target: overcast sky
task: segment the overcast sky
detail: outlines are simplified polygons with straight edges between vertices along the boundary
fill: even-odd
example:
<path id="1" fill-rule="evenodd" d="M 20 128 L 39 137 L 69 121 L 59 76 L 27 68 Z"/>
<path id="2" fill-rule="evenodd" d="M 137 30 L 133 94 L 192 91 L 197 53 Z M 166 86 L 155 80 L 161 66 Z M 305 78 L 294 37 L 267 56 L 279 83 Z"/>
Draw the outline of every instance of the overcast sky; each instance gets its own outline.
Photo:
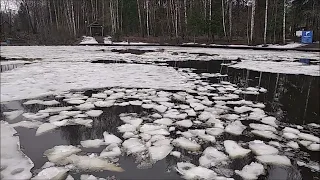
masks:
<path id="1" fill-rule="evenodd" d="M 17 0 L 0 0 L 0 4 L 1 6 L 0 10 L 3 11 L 11 9 L 12 10 L 18 10 L 18 4 L 19 4 Z"/>

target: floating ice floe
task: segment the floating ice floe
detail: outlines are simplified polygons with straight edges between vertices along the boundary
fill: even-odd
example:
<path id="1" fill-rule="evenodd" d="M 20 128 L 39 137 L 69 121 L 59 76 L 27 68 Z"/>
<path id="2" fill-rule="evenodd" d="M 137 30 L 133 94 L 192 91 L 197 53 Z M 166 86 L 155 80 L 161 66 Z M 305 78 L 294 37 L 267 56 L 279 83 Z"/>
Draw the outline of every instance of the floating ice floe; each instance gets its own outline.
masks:
<path id="1" fill-rule="evenodd" d="M 266 131 L 262 130 L 264 131 L 258 130 L 252 130 L 251 133 L 253 133 L 253 134 L 264 138 L 271 139 L 278 139 L 278 136 L 276 135 L 271 131 Z"/>
<path id="2" fill-rule="evenodd" d="M 271 116 L 267 116 L 269 117 L 263 117 L 261 121 L 262 123 L 267 124 L 269 125 L 277 128 L 278 126 L 276 123 L 276 118 Z"/>
<path id="3" fill-rule="evenodd" d="M 44 169 L 41 171 L 34 177 L 30 180 L 42 180 L 46 179 L 51 180 L 61 180 L 65 178 L 66 178 L 68 170 L 69 169 L 67 169 L 60 167 L 50 167 L 45 169 Z"/>
<path id="4" fill-rule="evenodd" d="M 137 127 L 133 125 L 129 124 L 124 124 L 122 125 L 118 127 L 117 126 L 118 131 L 123 133 L 126 132 L 131 132 L 136 131 L 136 129 Z"/>
<path id="5" fill-rule="evenodd" d="M 105 143 L 104 142 L 102 139 L 92 139 L 94 140 L 90 140 L 80 141 L 81 146 L 85 147 L 86 148 L 98 148 Z"/>
<path id="6" fill-rule="evenodd" d="M 39 112 L 35 114 L 33 113 L 26 113 L 22 114 L 24 118 L 25 117 L 26 119 L 35 120 L 40 120 L 45 118 L 49 116 L 49 113 L 45 113 L 45 112 L 43 113 Z"/>
<path id="7" fill-rule="evenodd" d="M 194 117 L 195 115 L 196 117 L 196 112 L 192 109 L 188 109 L 184 111 L 188 114 L 188 116 Z"/>
<path id="8" fill-rule="evenodd" d="M 1 156 L 1 179 L 29 179 L 33 176 L 32 175 L 30 171 L 33 167 L 34 165 L 30 159 L 21 151 L 20 146 L 19 137 L 17 136 L 13 136 L 17 133 L 16 131 L 11 125 L 3 121 L 1 121 Z"/>
<path id="9" fill-rule="evenodd" d="M 236 114 L 224 114 L 226 115 L 222 115 L 221 117 L 231 121 L 237 120 L 240 116 Z"/>
<path id="10" fill-rule="evenodd" d="M 299 149 L 299 147 L 298 143 L 293 141 L 289 141 L 286 145 L 294 149 Z"/>
<path id="11" fill-rule="evenodd" d="M 249 147 L 252 151 L 255 154 L 259 156 L 260 155 L 266 155 L 277 154 L 279 153 L 278 149 L 275 148 L 269 145 L 267 145 L 262 141 L 258 140 L 254 140 L 254 141 L 249 142 Z"/>
<path id="12" fill-rule="evenodd" d="M 126 140 L 122 143 L 122 146 L 127 150 L 127 154 L 133 154 L 141 152 L 146 150 L 146 147 L 139 139 L 135 138 L 131 138 Z"/>
<path id="13" fill-rule="evenodd" d="M 226 150 L 226 151 L 232 159 L 233 158 L 237 158 L 246 156 L 247 154 L 251 152 L 251 150 L 243 148 L 234 141 L 230 140 L 225 140 L 224 142 L 224 146 Z"/>
<path id="14" fill-rule="evenodd" d="M 240 114 L 245 113 L 253 110 L 251 109 L 253 108 L 246 106 L 242 106 L 240 107 L 234 107 L 234 111 Z"/>
<path id="15" fill-rule="evenodd" d="M 22 121 L 15 123 L 11 124 L 10 123 L 11 127 L 22 127 L 32 129 L 37 128 L 43 124 L 42 122 L 36 121 Z"/>
<path id="16" fill-rule="evenodd" d="M 265 170 L 263 165 L 259 163 L 253 162 L 249 165 L 244 166 L 242 170 L 241 171 L 237 170 L 235 170 L 235 173 L 243 178 L 243 179 L 248 180 L 254 180 L 258 179 L 259 176 L 265 173 Z"/>
<path id="17" fill-rule="evenodd" d="M 299 133 L 301 132 L 298 130 L 293 128 L 287 127 L 285 127 L 282 131 L 286 133 L 300 134 Z"/>
<path id="18" fill-rule="evenodd" d="M 221 135 L 224 131 L 224 129 L 220 128 L 207 128 L 206 131 L 206 133 L 213 136 L 217 136 Z"/>
<path id="19" fill-rule="evenodd" d="M 111 144 L 105 148 L 100 154 L 100 157 L 104 157 L 113 158 L 121 155 L 121 151 L 117 144 Z"/>
<path id="20" fill-rule="evenodd" d="M 315 142 L 320 143 L 320 138 L 315 136 L 311 134 L 303 133 L 299 133 L 298 136 L 300 139 L 311 141 Z"/>
<path id="21" fill-rule="evenodd" d="M 113 100 L 109 100 L 107 101 L 100 101 L 94 102 L 94 105 L 97 107 L 110 107 L 114 105 L 115 101 Z"/>
<path id="22" fill-rule="evenodd" d="M 82 113 L 81 111 L 62 111 L 58 114 L 62 115 L 71 116 L 75 116 Z"/>
<path id="23" fill-rule="evenodd" d="M 51 123 L 45 123 L 41 125 L 40 125 L 36 132 L 36 136 L 39 136 L 45 133 L 53 130 L 57 128 L 58 126 L 55 125 Z"/>
<path id="24" fill-rule="evenodd" d="M 179 162 L 178 164 L 177 162 L 177 166 L 176 170 L 182 175 L 184 179 L 190 180 L 197 179 L 205 179 L 203 180 L 215 179 L 216 175 L 217 175 L 214 171 L 200 166 L 196 166 L 190 163 L 183 162 Z"/>
<path id="25" fill-rule="evenodd" d="M 164 113 L 167 109 L 167 107 L 163 105 L 156 105 L 152 108 L 154 109 L 161 113 Z"/>
<path id="26" fill-rule="evenodd" d="M 163 159 L 172 151 L 173 147 L 170 145 L 162 145 L 160 146 L 153 146 L 149 147 L 149 151 L 151 159 L 154 161 L 158 161 Z"/>
<path id="27" fill-rule="evenodd" d="M 290 159 L 285 156 L 277 155 L 263 155 L 261 156 L 256 156 L 256 159 L 262 163 L 274 165 L 280 165 L 291 166 L 291 162 Z"/>
<path id="28" fill-rule="evenodd" d="M 22 114 L 23 114 L 23 110 L 15 110 L 17 111 L 3 112 L 3 113 L 7 119 L 11 121 L 12 120 L 16 119 L 18 117 Z"/>
<path id="29" fill-rule="evenodd" d="M 91 117 L 98 117 L 104 112 L 101 110 L 89 110 L 91 111 L 87 111 L 86 114 Z"/>
<path id="30" fill-rule="evenodd" d="M 234 135 L 241 135 L 242 133 L 246 128 L 246 126 L 245 126 L 241 123 L 242 122 L 238 120 L 236 121 L 235 121 L 230 124 L 225 128 L 225 132 L 227 132 Z"/>
<path id="31" fill-rule="evenodd" d="M 228 159 L 229 159 L 227 155 L 226 155 L 222 152 L 217 150 L 216 148 L 212 147 L 207 147 L 204 151 L 202 155 L 199 160 L 200 167 L 201 166 L 208 168 L 213 167 L 221 163 L 224 164 L 225 164 Z"/>
<path id="32" fill-rule="evenodd" d="M 78 109 L 81 110 L 89 110 L 95 108 L 95 105 L 94 104 L 90 102 L 86 102 L 86 103 L 81 104 L 75 107 Z"/>
<path id="33" fill-rule="evenodd" d="M 44 154 L 48 159 L 49 161 L 59 165 L 66 165 L 65 161 L 64 163 L 65 158 L 73 154 L 77 153 L 81 151 L 82 150 L 74 146 L 70 145 L 69 146 L 65 145 L 59 145 L 61 146 L 56 146 L 52 148 L 45 151 Z"/>
<path id="34" fill-rule="evenodd" d="M 107 133 L 109 132 L 104 132 L 103 134 L 105 143 L 106 145 L 113 144 L 121 144 L 122 142 L 122 140 L 118 137 L 112 134 Z"/>
<path id="35" fill-rule="evenodd" d="M 173 121 L 171 119 L 167 118 L 164 118 L 156 120 L 153 122 L 157 124 L 165 125 L 169 126 L 172 125 Z"/>
<path id="36" fill-rule="evenodd" d="M 320 128 L 320 125 L 315 123 L 309 123 L 308 125 L 316 128 Z"/>
<path id="37" fill-rule="evenodd" d="M 179 137 L 179 138 L 173 140 L 172 143 L 175 146 L 180 147 L 184 149 L 192 151 L 196 151 L 200 150 L 201 146 L 197 143 L 189 140 L 183 137 Z"/>
<path id="38" fill-rule="evenodd" d="M 286 133 L 283 133 L 283 137 L 285 137 L 287 139 L 296 139 L 299 137 L 295 134 L 291 133 L 288 132 L 284 132 Z"/>
<path id="39" fill-rule="evenodd" d="M 124 122 L 132 125 L 136 127 L 138 127 L 143 121 L 144 120 L 140 118 L 136 118 L 129 116 L 123 116 L 119 118 Z"/>
<path id="40" fill-rule="evenodd" d="M 95 98 L 103 99 L 107 98 L 107 94 L 103 93 L 99 93 L 95 94 L 92 94 L 92 97 Z"/>
<path id="41" fill-rule="evenodd" d="M 178 121 L 174 123 L 179 126 L 188 128 L 192 126 L 193 124 L 191 120 L 180 120 L 182 121 Z"/>
<path id="42" fill-rule="evenodd" d="M 31 105 L 38 104 L 42 104 L 43 100 L 30 100 L 23 103 L 25 105 Z"/>
<path id="43" fill-rule="evenodd" d="M 74 107 L 70 106 L 65 106 L 67 107 L 50 107 L 43 110 L 41 110 L 37 113 L 58 113 L 62 111 L 67 111 L 72 109 Z"/>
<path id="44" fill-rule="evenodd" d="M 257 130 L 264 131 L 278 132 L 277 131 L 273 126 L 272 126 L 261 124 L 251 123 L 249 124 L 250 128 Z"/>
<path id="45" fill-rule="evenodd" d="M 81 156 L 73 154 L 69 156 L 65 158 L 64 162 L 67 164 L 71 164 L 75 166 L 75 167 L 85 171 L 100 171 L 105 170 L 117 172 L 122 172 L 125 170 L 120 167 L 115 165 L 106 160 L 100 157 L 90 156 Z"/>
<path id="46" fill-rule="evenodd" d="M 311 144 L 308 146 L 307 147 L 308 150 L 313 151 L 320 151 L 320 144 L 312 143 L 314 144 Z"/>
<path id="47" fill-rule="evenodd" d="M 177 151 L 173 151 L 169 154 L 178 158 L 182 157 L 181 156 L 181 152 Z"/>

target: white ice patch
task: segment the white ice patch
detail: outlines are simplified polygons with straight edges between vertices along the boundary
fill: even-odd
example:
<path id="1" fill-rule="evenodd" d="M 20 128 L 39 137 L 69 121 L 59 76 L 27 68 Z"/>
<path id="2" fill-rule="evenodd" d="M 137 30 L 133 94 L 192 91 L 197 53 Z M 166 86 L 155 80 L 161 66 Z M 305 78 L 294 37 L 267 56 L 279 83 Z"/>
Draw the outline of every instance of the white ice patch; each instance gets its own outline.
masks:
<path id="1" fill-rule="evenodd" d="M 218 128 L 207 128 L 206 131 L 206 133 L 213 136 L 217 136 L 221 135 L 224 131 L 224 129 Z"/>
<path id="2" fill-rule="evenodd" d="M 276 135 L 271 131 L 265 131 L 255 130 L 250 131 L 255 135 L 265 138 L 270 139 L 278 139 L 278 136 Z"/>
<path id="3" fill-rule="evenodd" d="M 172 141 L 172 144 L 178 147 L 180 147 L 184 149 L 192 151 L 196 151 L 200 150 L 201 146 L 197 143 L 189 140 L 183 137 L 180 137 Z"/>
<path id="4" fill-rule="evenodd" d="M 95 105 L 94 104 L 90 102 L 86 102 L 86 103 L 81 104 L 75 107 L 78 109 L 81 110 L 89 110 L 95 108 Z"/>
<path id="5" fill-rule="evenodd" d="M 91 117 L 98 117 L 104 112 L 101 110 L 89 110 L 91 111 L 87 111 L 86 114 Z"/>
<path id="6" fill-rule="evenodd" d="M 41 180 L 48 179 L 48 180 L 54 179 L 59 180 L 65 178 L 66 178 L 68 170 L 64 168 L 60 167 L 50 167 L 45 169 L 44 169 L 41 171 L 33 178 L 30 180 Z"/>
<path id="7" fill-rule="evenodd" d="M 121 150 L 118 146 L 117 144 L 111 144 L 105 148 L 100 154 L 100 157 L 104 157 L 113 158 L 121 155 Z"/>
<path id="8" fill-rule="evenodd" d="M 234 111 L 240 114 L 245 113 L 253 110 L 251 109 L 253 108 L 246 106 L 242 106 L 240 107 L 234 107 Z"/>
<path id="9" fill-rule="evenodd" d="M 80 99 L 71 99 L 66 102 L 73 105 L 77 105 L 85 103 L 85 101 Z"/>
<path id="10" fill-rule="evenodd" d="M 107 101 L 100 101 L 94 102 L 94 105 L 97 107 L 109 107 L 113 106 L 115 101 L 113 100 L 109 100 Z"/>
<path id="11" fill-rule="evenodd" d="M 215 179 L 216 175 L 217 175 L 214 171 L 200 166 L 196 166 L 190 163 L 180 162 L 181 163 L 177 163 L 177 170 L 182 176 L 183 174 L 183 178 L 188 180 L 201 179 L 206 180 Z"/>
<path id="12" fill-rule="evenodd" d="M 154 109 L 161 113 L 164 113 L 167 109 L 167 107 L 163 105 L 156 105 L 152 108 Z"/>
<path id="13" fill-rule="evenodd" d="M 86 148 L 98 148 L 105 143 L 104 142 L 102 139 L 92 139 L 94 140 L 90 140 L 80 141 L 81 146 L 85 147 Z"/>
<path id="14" fill-rule="evenodd" d="M 182 121 L 178 121 L 174 123 L 179 126 L 188 128 L 192 126 L 193 124 L 191 120 L 180 120 Z"/>
<path id="15" fill-rule="evenodd" d="M 160 146 L 153 146 L 149 147 L 149 151 L 151 159 L 154 161 L 158 161 L 163 159 L 172 151 L 173 147 L 169 145 L 162 145 Z"/>
<path id="16" fill-rule="evenodd" d="M 112 134 L 107 133 L 109 132 L 105 132 L 103 133 L 105 144 L 109 145 L 110 144 L 118 144 L 122 143 L 122 140 L 118 137 Z"/>
<path id="17" fill-rule="evenodd" d="M 266 131 L 277 132 L 277 130 L 272 126 L 261 124 L 252 123 L 248 125 L 253 129 L 262 131 Z"/>
<path id="18" fill-rule="evenodd" d="M 45 123 L 41 125 L 40 125 L 36 132 L 36 136 L 39 136 L 45 133 L 53 130 L 57 128 L 58 126 L 55 125 L 51 123 Z"/>
<path id="19" fill-rule="evenodd" d="M 1 121 L 1 174 L 1 179 L 30 179 L 32 175 L 30 171 L 33 167 L 34 165 L 30 159 L 26 156 L 23 153 L 20 149 L 20 145 L 19 138 L 18 136 L 14 136 L 17 132 L 7 123 L 3 121 Z"/>
<path id="20" fill-rule="evenodd" d="M 173 122 L 171 119 L 167 118 L 164 118 L 156 120 L 155 119 L 154 123 L 164 125 L 170 126 Z"/>
<path id="21" fill-rule="evenodd" d="M 312 143 L 314 144 L 312 144 L 308 146 L 307 147 L 308 150 L 313 151 L 320 151 L 320 144 Z"/>
<path id="22" fill-rule="evenodd" d="M 279 153 L 278 149 L 275 148 L 269 145 L 267 145 L 262 141 L 258 140 L 254 140 L 254 141 L 249 142 L 249 147 L 252 151 L 255 154 L 259 156 L 260 155 L 266 155 L 277 154 Z"/>
<path id="23" fill-rule="evenodd" d="M 286 145 L 294 149 L 299 149 L 299 147 L 298 143 L 293 141 L 289 141 Z"/>
<path id="24" fill-rule="evenodd" d="M 181 152 L 177 151 L 173 151 L 170 153 L 173 157 L 174 156 L 178 158 L 182 157 L 181 156 Z"/>
<path id="25" fill-rule="evenodd" d="M 61 111 L 59 114 L 63 116 L 75 116 L 82 113 L 80 112 L 82 111 Z"/>
<path id="26" fill-rule="evenodd" d="M 143 144 L 142 143 L 139 139 L 135 138 L 131 138 L 126 140 L 122 143 L 122 146 L 126 149 L 128 154 L 133 154 L 141 152 L 146 150 L 146 146 Z"/>
<path id="27" fill-rule="evenodd" d="M 241 171 L 237 170 L 235 170 L 235 173 L 243 178 L 243 179 L 248 180 L 254 180 L 258 179 L 259 176 L 265 173 L 264 166 L 262 164 L 254 162 L 253 162 L 249 165 L 244 166 L 242 170 Z"/>
<path id="28" fill-rule="evenodd" d="M 21 110 L 15 110 L 17 111 L 3 112 L 3 113 L 6 117 L 9 121 L 10 119 L 10 121 L 15 119 L 23 113 L 23 111 Z"/>
<path id="29" fill-rule="evenodd" d="M 67 146 L 68 145 L 59 145 L 61 146 L 56 146 L 52 148 L 45 151 L 44 154 L 48 159 L 49 161 L 59 165 L 65 165 L 68 163 L 64 162 L 65 158 L 73 154 L 77 153 L 81 151 L 81 149 L 71 145 Z"/>
<path id="30" fill-rule="evenodd" d="M 224 146 L 226 150 L 226 151 L 232 159 L 233 158 L 237 158 L 246 156 L 247 154 L 251 152 L 251 150 L 243 148 L 234 141 L 230 140 L 225 140 L 224 142 Z"/>
<path id="31" fill-rule="evenodd" d="M 277 155 L 264 155 L 260 156 L 256 156 L 256 159 L 261 162 L 267 164 L 276 165 L 280 165 L 291 166 L 291 163 L 290 159 L 285 156 Z"/>
<path id="32" fill-rule="evenodd" d="M 117 126 L 118 131 L 123 133 L 126 132 L 131 132 L 136 131 L 136 129 L 137 127 L 133 125 L 129 124 L 124 124 L 122 125 L 118 127 Z"/>
<path id="33" fill-rule="evenodd" d="M 283 132 L 297 134 L 301 133 L 300 132 L 300 131 L 296 129 L 288 127 L 285 127 L 283 130 Z"/>
<path id="34" fill-rule="evenodd" d="M 40 120 L 45 118 L 49 116 L 49 113 L 41 112 L 39 112 L 35 114 L 33 113 L 25 113 L 21 115 L 27 119 L 32 120 Z"/>
<path id="35" fill-rule="evenodd" d="M 41 110 L 37 113 L 60 113 L 62 111 L 67 111 L 72 109 L 74 107 L 70 106 L 65 106 L 67 107 L 50 107 L 43 110 Z"/>
<path id="36" fill-rule="evenodd" d="M 284 134 L 283 132 L 283 137 L 287 138 L 288 139 L 296 139 L 299 137 L 295 134 L 286 132 Z"/>
<path id="37" fill-rule="evenodd" d="M 226 155 L 222 152 L 217 150 L 216 148 L 212 147 L 207 147 L 204 151 L 201 157 L 200 156 L 199 162 L 200 166 L 202 166 L 208 168 L 213 167 L 221 163 L 224 164 L 229 159 L 227 155 Z"/>
<path id="38" fill-rule="evenodd" d="M 11 127 L 21 127 L 28 128 L 32 129 L 37 128 L 44 123 L 37 121 L 22 121 L 15 123 L 11 124 L 10 123 Z"/>
<path id="39" fill-rule="evenodd" d="M 240 122 L 242 121 L 235 121 L 233 122 L 226 127 L 225 130 L 227 132 L 234 135 L 241 135 L 242 133 L 246 128 L 246 126 L 245 126 Z"/>
<path id="40" fill-rule="evenodd" d="M 276 123 L 276 118 L 271 116 L 266 117 L 262 118 L 261 122 L 265 124 L 267 124 L 274 127 L 278 127 L 278 125 Z"/>
<path id="41" fill-rule="evenodd" d="M 311 141 L 315 142 L 320 143 L 320 138 L 315 136 L 311 134 L 303 133 L 299 133 L 298 136 L 300 139 Z"/>

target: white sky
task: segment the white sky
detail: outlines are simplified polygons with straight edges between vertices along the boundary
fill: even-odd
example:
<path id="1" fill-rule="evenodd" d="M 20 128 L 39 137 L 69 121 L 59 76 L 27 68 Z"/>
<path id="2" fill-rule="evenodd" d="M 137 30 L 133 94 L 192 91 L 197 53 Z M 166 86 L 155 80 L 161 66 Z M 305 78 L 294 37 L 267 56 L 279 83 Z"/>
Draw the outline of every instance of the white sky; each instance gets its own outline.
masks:
<path id="1" fill-rule="evenodd" d="M 18 10 L 18 0 L 0 0 L 0 3 L 1 7 L 0 9 L 1 11 L 5 11 L 10 9 L 16 11 Z"/>

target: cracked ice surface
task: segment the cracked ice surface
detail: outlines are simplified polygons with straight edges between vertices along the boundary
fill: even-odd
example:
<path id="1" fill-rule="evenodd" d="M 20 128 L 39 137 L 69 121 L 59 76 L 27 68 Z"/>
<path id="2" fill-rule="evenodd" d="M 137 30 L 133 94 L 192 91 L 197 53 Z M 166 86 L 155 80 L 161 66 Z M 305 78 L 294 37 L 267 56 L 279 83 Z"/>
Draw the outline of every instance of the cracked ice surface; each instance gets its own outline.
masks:
<path id="1" fill-rule="evenodd" d="M 1 102 L 15 100 L 23 99 L 59 93 L 72 89 L 98 88 L 115 86 L 130 87 L 135 87 L 173 89 L 183 89 L 191 86 L 191 84 L 185 82 L 186 78 L 172 68 L 150 65 L 128 64 L 102 64 L 82 63 L 60 62 L 51 63 L 45 62 L 31 64 L 31 65 L 5 72 L 1 74 Z"/>

